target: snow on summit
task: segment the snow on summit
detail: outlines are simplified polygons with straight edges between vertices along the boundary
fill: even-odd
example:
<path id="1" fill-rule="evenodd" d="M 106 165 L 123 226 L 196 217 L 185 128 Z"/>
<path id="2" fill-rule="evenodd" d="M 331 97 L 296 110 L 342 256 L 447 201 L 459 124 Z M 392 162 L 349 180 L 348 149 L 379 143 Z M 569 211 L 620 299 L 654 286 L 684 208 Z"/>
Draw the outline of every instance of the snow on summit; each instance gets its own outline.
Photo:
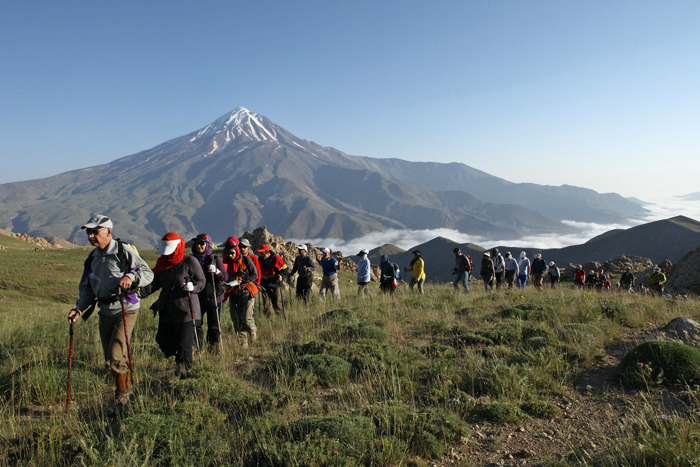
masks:
<path id="1" fill-rule="evenodd" d="M 190 140 L 191 143 L 206 135 L 212 136 L 212 149 L 208 152 L 210 154 L 223 147 L 231 141 L 241 137 L 256 141 L 278 141 L 277 137 L 277 133 L 273 126 L 265 125 L 266 119 L 242 107 L 238 107 L 232 112 L 221 117 L 211 124 L 197 132 Z"/>

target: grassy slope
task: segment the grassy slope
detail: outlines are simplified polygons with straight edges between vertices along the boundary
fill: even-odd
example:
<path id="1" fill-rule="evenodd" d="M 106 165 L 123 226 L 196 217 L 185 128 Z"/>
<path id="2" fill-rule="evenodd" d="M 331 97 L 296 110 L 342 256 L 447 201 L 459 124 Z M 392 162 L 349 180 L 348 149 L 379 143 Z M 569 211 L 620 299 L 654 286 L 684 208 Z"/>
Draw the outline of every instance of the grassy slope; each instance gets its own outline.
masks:
<path id="1" fill-rule="evenodd" d="M 479 426 L 553 419 L 562 424 L 561 400 L 579 401 L 576 385 L 582 369 L 597 368 L 606 357 L 606 347 L 616 346 L 641 327 L 661 326 L 675 316 L 700 317 L 696 301 L 669 302 L 649 297 L 606 295 L 575 291 L 565 285 L 558 291 L 513 291 L 486 295 L 476 284 L 470 297 L 454 296 L 448 287 L 427 286 L 425 296 L 415 296 L 400 288 L 395 300 L 380 294 L 374 284 L 372 301 L 357 300 L 353 278 L 341 270 L 342 303 L 314 303 L 307 308 L 287 300 L 287 318 L 258 316 L 259 342 L 247 351 L 236 346 L 228 313 L 223 312 L 224 352 L 204 354 L 191 379 L 182 381 L 172 378 L 172 362 L 165 360 L 154 342 L 157 321 L 144 305 L 132 342 L 138 395 L 127 412 L 116 418 L 107 413 L 112 387 L 102 367 L 96 317 L 76 325 L 73 359 L 71 414 L 65 415 L 68 328 L 65 317 L 74 300 L 86 250 L 38 250 L 18 240 L 0 237 L 7 249 L 0 252 L 0 457 L 5 463 L 110 465 L 138 463 L 304 465 L 370 464 L 387 465 L 438 459 Z M 656 464 L 670 458 L 681 464 L 699 456 L 697 444 L 677 432 L 699 433 L 698 415 L 680 414 L 674 427 L 648 426 L 641 415 L 636 437 L 630 429 L 610 436 L 597 450 L 613 457 L 611 463 Z M 577 440 L 569 462 L 584 462 L 591 450 L 585 439 Z M 559 452 L 543 450 L 532 461 L 558 460 Z M 152 265 L 156 256 L 151 250 L 143 254 Z M 622 391 L 611 388 L 611 399 Z M 326 314 L 341 308 L 348 312 Z"/>

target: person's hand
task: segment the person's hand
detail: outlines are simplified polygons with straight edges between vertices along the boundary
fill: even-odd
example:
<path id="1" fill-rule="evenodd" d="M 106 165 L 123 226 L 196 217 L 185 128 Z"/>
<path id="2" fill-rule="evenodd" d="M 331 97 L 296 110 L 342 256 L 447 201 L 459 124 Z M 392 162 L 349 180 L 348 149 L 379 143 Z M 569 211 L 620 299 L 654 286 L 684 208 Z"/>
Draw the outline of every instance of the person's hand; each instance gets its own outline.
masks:
<path id="1" fill-rule="evenodd" d="M 132 279 L 127 276 L 123 276 L 120 280 L 119 285 L 120 289 L 125 292 L 131 288 L 132 284 Z"/>
<path id="2" fill-rule="evenodd" d="M 187 292 L 192 292 L 194 291 L 194 287 L 193 283 L 188 281 L 189 282 L 184 283 L 183 286 L 183 290 Z"/>
<path id="3" fill-rule="evenodd" d="M 73 308 L 70 312 L 68 316 L 69 323 L 74 323 L 78 318 L 81 314 L 81 310 L 77 309 L 78 308 Z"/>

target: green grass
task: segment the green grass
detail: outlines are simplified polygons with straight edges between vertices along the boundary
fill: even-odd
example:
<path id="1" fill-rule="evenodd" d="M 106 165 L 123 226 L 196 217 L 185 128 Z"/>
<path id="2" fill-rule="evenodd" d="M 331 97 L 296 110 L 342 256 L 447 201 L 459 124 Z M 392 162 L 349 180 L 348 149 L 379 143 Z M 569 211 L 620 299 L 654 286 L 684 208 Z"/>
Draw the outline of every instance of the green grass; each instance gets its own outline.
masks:
<path id="1" fill-rule="evenodd" d="M 618 346 L 640 327 L 659 327 L 678 315 L 698 319 L 697 301 L 670 302 L 653 297 L 582 292 L 563 284 L 556 290 L 501 291 L 489 294 L 474 286 L 469 296 L 456 296 L 449 285 L 426 284 L 424 295 L 410 294 L 403 285 L 393 297 L 382 294 L 374 283 L 372 300 L 358 299 L 352 274 L 340 271 L 342 300 L 319 301 L 315 294 L 308 308 L 285 294 L 286 318 L 258 316 L 258 342 L 247 350 L 237 346 L 228 312 L 223 312 L 224 350 L 195 357 L 192 379 L 174 379 L 172 361 L 164 359 L 154 340 L 158 322 L 147 309 L 155 297 L 149 297 L 142 308 L 132 340 L 137 395 L 127 410 L 116 418 L 109 411 L 113 388 L 102 361 L 96 316 L 75 325 L 70 413 L 65 415 L 68 338 L 67 314 L 75 301 L 82 264 L 88 250 L 38 250 L 21 240 L 0 238 L 0 310 L 0 462 L 27 465 L 426 465 L 469 436 L 473 424 L 511 424 L 560 418 L 559 398 L 577 399 L 578 378 L 584 368 L 595 368 L 606 360 L 606 347 Z M 698 403 L 693 399 L 675 424 L 648 423 L 642 414 L 636 430 L 622 430 L 610 439 L 610 465 L 688 465 L 697 457 Z M 668 358 L 649 365 L 666 362 L 663 375 L 669 381 L 671 369 Z M 154 251 L 143 251 L 150 265 L 156 261 Z M 657 415 L 664 409 L 649 403 L 649 410 Z"/>

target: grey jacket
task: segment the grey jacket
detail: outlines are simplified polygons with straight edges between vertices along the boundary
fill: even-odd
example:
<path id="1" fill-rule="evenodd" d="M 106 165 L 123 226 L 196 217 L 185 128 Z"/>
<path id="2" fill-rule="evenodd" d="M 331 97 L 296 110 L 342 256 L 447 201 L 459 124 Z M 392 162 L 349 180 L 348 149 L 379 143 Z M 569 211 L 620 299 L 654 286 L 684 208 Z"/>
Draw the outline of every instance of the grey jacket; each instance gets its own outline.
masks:
<path id="1" fill-rule="evenodd" d="M 79 287 L 79 297 L 75 306 L 82 311 L 89 307 L 96 298 L 98 300 L 99 314 L 108 317 L 116 316 L 121 313 L 121 305 L 117 295 L 121 278 L 125 276 L 129 277 L 133 283 L 143 287 L 151 283 L 154 276 L 150 268 L 147 264 L 129 244 L 123 244 L 124 253 L 130 265 L 130 271 L 121 271 L 122 266 L 117 254 L 119 246 L 114 238 L 103 252 L 100 248 L 93 249 L 86 261 L 91 258 L 87 271 L 87 277 L 82 278 Z M 139 301 L 137 295 L 132 295 L 124 304 L 126 310 L 139 309 Z"/>

